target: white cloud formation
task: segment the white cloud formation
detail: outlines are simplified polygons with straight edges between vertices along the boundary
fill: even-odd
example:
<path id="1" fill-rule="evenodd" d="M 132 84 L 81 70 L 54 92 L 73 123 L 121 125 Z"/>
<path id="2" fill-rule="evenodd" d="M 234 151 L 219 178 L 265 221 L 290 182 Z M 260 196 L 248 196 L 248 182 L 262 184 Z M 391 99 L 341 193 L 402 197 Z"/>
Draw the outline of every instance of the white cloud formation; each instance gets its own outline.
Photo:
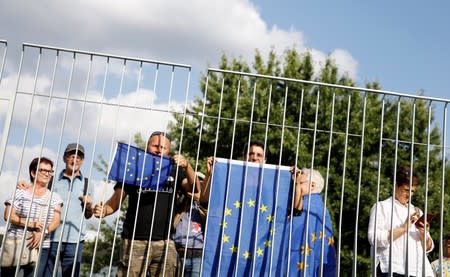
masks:
<path id="1" fill-rule="evenodd" d="M 222 53 L 244 58 L 252 62 L 255 48 L 259 49 L 264 56 L 273 47 L 280 53 L 288 47 L 295 47 L 302 52 L 306 47 L 302 32 L 293 28 L 285 30 L 274 25 L 268 26 L 253 3 L 246 0 L 214 1 L 201 0 L 185 1 L 141 1 L 137 0 L 124 2 L 116 0 L 78 1 L 68 3 L 46 0 L 38 2 L 26 0 L 0 3 L 0 32 L 8 39 L 14 39 L 20 42 L 33 42 L 86 50 L 120 54 L 189 64 L 200 70 L 208 64 L 214 65 Z M 354 64 L 343 62 L 338 63 L 343 67 L 343 71 L 353 76 L 356 70 Z M 5 26 L 16 26 L 11 29 Z"/>

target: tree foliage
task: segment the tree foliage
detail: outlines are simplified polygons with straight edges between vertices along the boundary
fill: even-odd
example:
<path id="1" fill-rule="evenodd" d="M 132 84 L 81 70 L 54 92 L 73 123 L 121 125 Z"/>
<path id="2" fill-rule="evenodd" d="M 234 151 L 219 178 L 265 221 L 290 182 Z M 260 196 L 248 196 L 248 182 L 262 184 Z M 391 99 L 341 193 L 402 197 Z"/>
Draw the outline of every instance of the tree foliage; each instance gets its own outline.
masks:
<path id="1" fill-rule="evenodd" d="M 198 156 L 198 167 L 203 170 L 206 157 L 211 156 L 238 159 L 242 157 L 243 146 L 250 140 L 259 139 L 266 143 L 267 163 L 318 168 L 325 177 L 328 172 L 327 185 L 323 193 L 327 193 L 327 204 L 332 217 L 342 272 L 351 273 L 352 263 L 356 260 L 358 273 L 365 277 L 370 275 L 370 246 L 367 239 L 367 228 L 371 207 L 378 200 L 384 199 L 392 195 L 393 183 L 392 177 L 396 166 L 414 164 L 414 170 L 418 173 L 421 184 L 412 202 L 424 210 L 426 197 L 428 211 L 439 211 L 441 193 L 440 172 L 443 163 L 440 156 L 441 132 L 435 125 L 433 110 L 426 101 L 405 97 L 393 96 L 350 88 L 356 85 L 348 75 L 341 74 L 331 59 L 327 59 L 319 72 L 314 72 L 313 59 L 310 53 L 299 54 L 295 49 L 287 49 L 281 57 L 270 51 L 266 61 L 257 50 L 252 67 L 241 59 L 230 59 L 224 54 L 219 63 L 219 69 L 254 74 L 244 74 L 210 71 L 202 76 L 200 86 L 203 98 L 196 98 L 185 115 L 174 113 L 175 121 L 169 129 L 182 153 L 194 159 Z M 431 229 L 435 242 L 440 232 L 436 222 L 432 222 Z M 366 83 L 366 89 L 381 90 L 380 83 Z M 447 206 L 445 207 L 444 222 L 450 220 Z M 428 194 L 425 198 L 425 186 L 428 182 Z M 316 82 L 340 85 L 328 86 Z"/>

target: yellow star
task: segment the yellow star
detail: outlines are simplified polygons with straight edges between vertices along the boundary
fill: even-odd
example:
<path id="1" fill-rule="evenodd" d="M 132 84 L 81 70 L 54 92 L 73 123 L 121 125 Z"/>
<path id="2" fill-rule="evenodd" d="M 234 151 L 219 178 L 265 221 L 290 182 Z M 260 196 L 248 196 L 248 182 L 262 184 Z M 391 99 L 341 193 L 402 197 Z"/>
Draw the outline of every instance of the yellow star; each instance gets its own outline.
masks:
<path id="1" fill-rule="evenodd" d="M 232 245 L 230 248 L 229 248 L 232 253 L 236 253 L 238 249 L 237 246 Z"/>
<path id="2" fill-rule="evenodd" d="M 223 237 L 223 242 L 225 242 L 225 243 L 229 242 L 230 237 L 229 236 L 224 234 Z"/>
<path id="3" fill-rule="evenodd" d="M 128 162 L 128 165 L 131 165 L 131 162 Z"/>
<path id="4" fill-rule="evenodd" d="M 270 247 L 271 245 L 271 241 L 270 240 L 266 240 L 264 243 L 265 247 Z"/>
<path id="5" fill-rule="evenodd" d="M 158 164 L 160 163 L 158 159 L 155 163 Z"/>
<path id="6" fill-rule="evenodd" d="M 237 201 L 235 201 L 234 204 L 235 208 L 237 209 L 241 208 L 241 202 Z"/>
<path id="7" fill-rule="evenodd" d="M 245 259 L 249 259 L 251 257 L 251 253 L 249 251 L 245 251 L 243 254 L 243 256 Z"/>
<path id="8" fill-rule="evenodd" d="M 328 245 L 334 245 L 334 239 L 331 235 L 328 239 Z"/>
<path id="9" fill-rule="evenodd" d="M 319 236 L 320 240 L 321 239 L 325 237 L 327 236 L 325 235 L 324 235 L 322 231 L 320 231 Z"/>
<path id="10" fill-rule="evenodd" d="M 268 215 L 266 218 L 268 222 L 272 222 L 273 220 L 273 216 L 272 215 Z"/>
<path id="11" fill-rule="evenodd" d="M 317 238 L 315 232 L 313 232 L 311 236 L 311 241 L 314 242 L 318 239 Z"/>
<path id="12" fill-rule="evenodd" d="M 133 156 L 132 159 L 133 160 L 135 160 L 137 158 Z"/>
<path id="13" fill-rule="evenodd" d="M 139 157 L 141 154 L 140 152 L 137 153 Z"/>
<path id="14" fill-rule="evenodd" d="M 307 245 L 305 246 L 301 246 L 301 254 L 306 254 L 308 256 L 312 250 L 312 248 L 311 248 Z"/>
<path id="15" fill-rule="evenodd" d="M 135 175 L 131 174 L 128 176 L 132 177 Z"/>
<path id="16" fill-rule="evenodd" d="M 300 270 L 298 271 L 302 270 L 306 268 L 305 264 L 302 262 L 297 262 L 297 270 Z"/>
<path id="17" fill-rule="evenodd" d="M 138 177 L 135 179 L 138 181 L 141 179 Z"/>
<path id="18" fill-rule="evenodd" d="M 263 204 L 262 204 L 260 208 L 261 213 L 262 212 L 266 212 L 267 210 L 267 206 Z"/>
<path id="19" fill-rule="evenodd" d="M 255 205 L 255 200 L 250 199 L 247 203 L 249 207 L 254 207 Z"/>
<path id="20" fill-rule="evenodd" d="M 225 212 L 224 215 L 226 216 L 230 216 L 232 214 L 232 210 L 228 208 L 225 208 Z"/>
<path id="21" fill-rule="evenodd" d="M 223 228 L 227 228 L 228 225 L 226 221 L 223 221 L 222 224 Z"/>
<path id="22" fill-rule="evenodd" d="M 263 251 L 264 253 L 263 249 L 262 249 L 258 247 L 257 252 L 257 256 L 263 256 Z"/>
<path id="23" fill-rule="evenodd" d="M 270 235 L 273 236 L 275 232 L 275 228 L 271 228 L 270 231 Z"/>
<path id="24" fill-rule="evenodd" d="M 131 171 L 130 170 L 130 168 L 127 168 L 127 172 Z"/>

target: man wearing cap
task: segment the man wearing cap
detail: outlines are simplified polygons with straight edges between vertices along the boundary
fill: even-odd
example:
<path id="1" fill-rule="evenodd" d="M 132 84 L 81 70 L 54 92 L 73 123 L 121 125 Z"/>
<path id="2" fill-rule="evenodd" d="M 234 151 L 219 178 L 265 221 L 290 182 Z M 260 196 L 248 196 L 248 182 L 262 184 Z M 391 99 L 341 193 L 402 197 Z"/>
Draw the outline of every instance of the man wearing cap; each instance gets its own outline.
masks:
<path id="1" fill-rule="evenodd" d="M 63 169 L 53 182 L 52 191 L 59 194 L 64 202 L 63 208 L 61 214 L 62 221 L 60 227 L 51 235 L 51 245 L 49 249 L 42 249 L 39 271 L 43 270 L 43 276 L 52 276 L 55 264 L 59 242 L 60 246 L 59 258 L 62 270 L 62 276 L 72 276 L 72 270 L 74 265 L 75 255 L 77 248 L 77 244 L 79 244 L 75 266 L 74 276 L 79 276 L 81 260 L 83 248 L 84 237 L 86 230 L 84 222 L 80 227 L 81 221 L 80 214 L 84 211 L 85 218 L 88 219 L 93 215 L 92 199 L 87 192 L 88 187 L 87 182 L 81 173 L 80 168 L 84 161 L 85 149 L 81 144 L 73 143 L 69 143 L 65 149 L 63 158 L 65 165 L 65 169 Z"/>
<path id="2" fill-rule="evenodd" d="M 106 203 L 98 203 L 95 207 L 94 215 L 99 218 L 111 215 L 119 209 L 122 202 L 129 196 L 129 201 L 122 232 L 122 243 L 119 266 L 117 276 L 145 276 L 147 270 L 153 276 L 177 276 L 177 252 L 174 241 L 170 239 L 171 227 L 170 220 L 173 209 L 173 203 L 174 193 L 179 190 L 187 192 L 192 191 L 193 185 L 196 181 L 195 172 L 186 158 L 178 154 L 172 157 L 175 164 L 162 191 L 147 190 L 141 191 L 139 186 L 117 183 L 114 187 L 114 193 Z M 159 156 L 166 156 L 170 155 L 171 137 L 166 133 L 160 131 L 151 133 L 147 146 L 147 152 Z M 131 247 L 133 250 L 130 255 Z"/>

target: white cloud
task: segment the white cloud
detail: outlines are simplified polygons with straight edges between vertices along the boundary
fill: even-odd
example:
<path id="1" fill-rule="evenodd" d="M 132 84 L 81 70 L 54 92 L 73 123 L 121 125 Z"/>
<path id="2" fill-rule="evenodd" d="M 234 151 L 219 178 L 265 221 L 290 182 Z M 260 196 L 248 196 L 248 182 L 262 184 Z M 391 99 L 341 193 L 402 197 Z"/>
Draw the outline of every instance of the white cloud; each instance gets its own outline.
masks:
<path id="1" fill-rule="evenodd" d="M 46 0 L 38 2 L 26 0 L 0 3 L 0 32 L 8 39 L 12 39 L 18 42 L 32 42 L 85 50 L 119 54 L 189 64 L 200 71 L 208 64 L 215 65 L 222 53 L 239 57 L 252 61 L 256 47 L 265 56 L 273 46 L 280 55 L 285 48 L 294 46 L 302 52 L 306 47 L 302 32 L 294 28 L 282 29 L 275 25 L 270 26 L 264 21 L 255 5 L 246 0 L 214 1 L 203 0 L 183 1 L 129 1 L 125 4 L 120 0 L 77 1 L 68 3 Z M 351 76 L 355 69 L 348 58 L 343 57 L 338 51 L 338 61 Z M 5 26 L 16 26 L 11 28 Z"/>
<path id="2" fill-rule="evenodd" d="M 346 74 L 354 80 L 356 80 L 357 76 L 358 63 L 352 56 L 349 52 L 343 49 L 336 49 L 330 54 L 330 58 L 333 60 L 340 70 L 341 73 Z"/>

